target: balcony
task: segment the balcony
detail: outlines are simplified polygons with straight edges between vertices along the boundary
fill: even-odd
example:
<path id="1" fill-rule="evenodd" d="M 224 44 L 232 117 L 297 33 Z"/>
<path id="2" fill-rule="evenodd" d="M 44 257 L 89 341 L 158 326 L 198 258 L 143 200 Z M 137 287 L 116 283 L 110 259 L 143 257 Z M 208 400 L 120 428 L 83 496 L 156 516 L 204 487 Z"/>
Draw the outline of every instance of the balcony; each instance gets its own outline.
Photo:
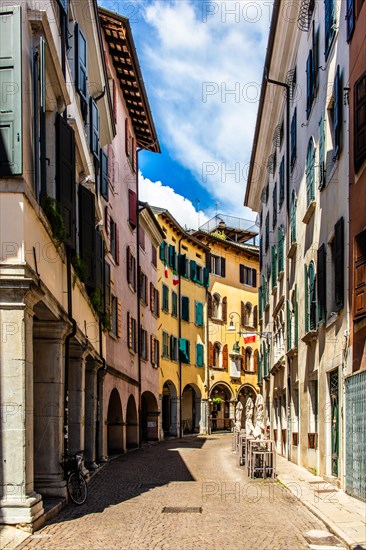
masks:
<path id="1" fill-rule="evenodd" d="M 258 236 L 259 232 L 259 226 L 254 221 L 223 214 L 218 214 L 204 224 L 199 227 L 199 231 L 204 232 L 225 240 L 239 244 L 243 244 L 244 243 L 248 245 L 259 246 L 259 240 Z"/>
<path id="2" fill-rule="evenodd" d="M 310 220 L 315 210 L 316 206 L 316 201 L 314 200 L 312 200 L 309 204 L 306 211 L 304 216 L 302 220 L 305 224 L 309 223 Z"/>

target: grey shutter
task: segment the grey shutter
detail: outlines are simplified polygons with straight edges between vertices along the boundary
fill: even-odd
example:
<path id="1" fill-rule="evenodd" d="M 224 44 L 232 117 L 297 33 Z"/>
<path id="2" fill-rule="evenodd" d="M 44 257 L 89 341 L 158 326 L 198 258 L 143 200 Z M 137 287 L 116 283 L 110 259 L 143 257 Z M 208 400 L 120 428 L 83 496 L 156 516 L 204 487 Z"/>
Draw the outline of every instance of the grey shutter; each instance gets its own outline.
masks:
<path id="1" fill-rule="evenodd" d="M 99 114 L 99 110 L 97 105 L 94 99 L 90 97 L 90 149 L 92 153 L 95 157 L 99 159 L 99 137 L 100 131 Z"/>
<path id="2" fill-rule="evenodd" d="M 343 307 L 344 303 L 344 220 L 342 216 L 335 226 L 335 244 L 334 248 L 335 254 L 335 260 L 334 264 L 335 274 L 335 301 L 337 310 L 339 310 Z"/>
<path id="3" fill-rule="evenodd" d="M 75 135 L 73 130 L 62 117 L 58 114 L 56 120 L 56 181 L 57 199 L 60 204 L 65 227 L 66 235 L 65 243 L 74 249 L 75 245 L 75 229 L 76 207 L 75 160 Z"/>
<path id="4" fill-rule="evenodd" d="M 334 135 L 335 139 L 334 154 L 335 157 L 338 157 L 341 143 L 341 127 L 342 119 L 341 121 L 342 113 L 342 91 L 340 69 L 339 64 L 337 67 L 334 83 Z"/>
<path id="5" fill-rule="evenodd" d="M 87 267 L 88 273 L 88 278 L 87 285 L 94 287 L 96 282 L 95 273 L 95 266 L 94 262 L 96 246 L 95 245 L 95 216 L 94 195 L 82 185 L 79 187 L 80 221 L 80 249 L 81 255 Z"/>
<path id="6" fill-rule="evenodd" d="M 57 0 L 60 7 L 62 11 L 66 14 L 68 13 L 68 6 L 69 0 Z"/>
<path id="7" fill-rule="evenodd" d="M 222 257 L 221 258 L 221 276 L 224 277 L 226 276 L 226 259 Z"/>
<path id="8" fill-rule="evenodd" d="M 109 194 L 108 173 L 108 157 L 106 153 L 101 149 L 100 159 L 101 167 L 101 194 L 108 202 L 109 198 Z"/>
<path id="9" fill-rule="evenodd" d="M 326 120 L 325 113 L 323 113 L 319 126 L 319 189 L 323 188 L 325 184 L 326 170 Z"/>
<path id="10" fill-rule="evenodd" d="M 245 280 L 244 273 L 244 265 L 242 264 L 240 264 L 239 269 L 239 277 L 240 283 L 244 284 Z"/>
<path id="11" fill-rule="evenodd" d="M 326 249 L 323 243 L 318 250 L 317 255 L 317 283 L 318 305 L 318 322 L 321 323 L 325 322 L 326 318 Z"/>
<path id="12" fill-rule="evenodd" d="M 306 99 L 306 113 L 308 119 L 310 114 L 312 103 L 312 83 L 311 85 L 312 79 L 312 52 L 310 51 L 308 55 L 306 66 L 306 94 L 307 92 Z"/>
<path id="13" fill-rule="evenodd" d="M 103 285 L 104 283 L 103 279 L 104 263 L 104 241 L 102 236 L 97 229 L 95 231 L 96 251 L 95 262 L 96 284 L 96 288 L 103 289 Z"/>
<path id="14" fill-rule="evenodd" d="M 0 8 L 0 83 L 1 97 L 0 120 L 0 176 L 21 175 L 23 171 L 22 162 L 22 50 L 22 12 L 20 6 Z"/>
<path id="15" fill-rule="evenodd" d="M 88 94 L 87 88 L 88 72 L 88 48 L 87 41 L 82 31 L 77 24 L 75 30 L 77 38 L 76 43 L 77 54 L 76 57 L 76 84 L 77 90 L 85 102 L 87 102 Z"/>
<path id="16" fill-rule="evenodd" d="M 110 266 L 106 261 L 104 265 L 105 267 L 105 274 L 104 272 L 105 280 L 105 284 L 104 297 L 105 295 L 104 301 L 105 311 L 108 312 L 110 311 L 111 290 L 111 281 L 110 270 Z"/>
<path id="17" fill-rule="evenodd" d="M 255 289 L 257 285 L 257 273 L 256 269 L 252 269 L 252 285 Z"/>
<path id="18" fill-rule="evenodd" d="M 305 326 L 305 333 L 309 332 L 309 287 L 308 272 L 307 267 L 308 266 L 304 265 L 304 304 Z"/>

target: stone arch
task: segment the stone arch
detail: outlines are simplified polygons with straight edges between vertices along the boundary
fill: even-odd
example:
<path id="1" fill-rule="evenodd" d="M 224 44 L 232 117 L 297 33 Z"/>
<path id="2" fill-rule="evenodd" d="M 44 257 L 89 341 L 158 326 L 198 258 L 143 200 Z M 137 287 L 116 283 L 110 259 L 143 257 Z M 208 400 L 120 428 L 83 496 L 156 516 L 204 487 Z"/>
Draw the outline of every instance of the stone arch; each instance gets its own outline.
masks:
<path id="1" fill-rule="evenodd" d="M 126 445 L 127 449 L 129 449 L 138 447 L 138 443 L 139 439 L 138 434 L 138 422 L 137 409 L 135 399 L 131 393 L 128 400 L 126 414 Z"/>
<path id="2" fill-rule="evenodd" d="M 177 436 L 178 422 L 178 397 L 177 390 L 174 384 L 171 380 L 167 380 L 164 384 L 162 392 L 162 431 L 165 436 Z"/>
<path id="3" fill-rule="evenodd" d="M 122 405 L 119 393 L 117 389 L 113 388 L 110 394 L 108 405 L 107 420 L 107 441 L 108 455 L 119 454 L 123 452 L 123 420 Z"/>
<path id="4" fill-rule="evenodd" d="M 159 412 L 157 399 L 153 393 L 149 391 L 142 392 L 141 401 L 141 425 L 142 441 L 146 442 L 149 441 L 156 441 L 159 439 L 158 432 L 158 422 Z"/>
<path id="5" fill-rule="evenodd" d="M 201 392 L 197 385 L 193 383 L 185 384 L 182 394 L 182 401 L 181 405 L 182 415 L 181 424 L 183 433 L 196 433 L 200 431 L 201 413 Z"/>
<path id="6" fill-rule="evenodd" d="M 219 381 L 210 388 L 210 417 L 211 431 L 218 431 L 231 429 L 232 420 L 234 419 L 234 407 L 233 403 L 234 397 L 231 387 L 225 382 Z"/>

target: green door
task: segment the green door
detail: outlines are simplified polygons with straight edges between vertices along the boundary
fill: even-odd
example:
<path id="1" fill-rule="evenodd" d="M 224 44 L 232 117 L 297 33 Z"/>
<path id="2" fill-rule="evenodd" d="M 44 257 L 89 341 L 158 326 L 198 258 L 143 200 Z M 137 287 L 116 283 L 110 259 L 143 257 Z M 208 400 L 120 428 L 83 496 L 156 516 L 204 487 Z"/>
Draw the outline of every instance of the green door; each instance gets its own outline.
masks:
<path id="1" fill-rule="evenodd" d="M 331 467 L 332 475 L 338 477 L 339 446 L 339 380 L 338 369 L 330 373 L 330 387 L 331 409 Z"/>

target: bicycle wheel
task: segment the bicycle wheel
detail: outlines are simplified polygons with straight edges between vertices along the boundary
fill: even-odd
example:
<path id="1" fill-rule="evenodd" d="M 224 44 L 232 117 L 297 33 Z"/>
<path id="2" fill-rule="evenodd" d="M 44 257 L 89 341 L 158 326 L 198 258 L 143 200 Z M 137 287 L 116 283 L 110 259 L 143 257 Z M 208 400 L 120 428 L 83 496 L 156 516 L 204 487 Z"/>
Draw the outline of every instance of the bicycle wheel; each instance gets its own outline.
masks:
<path id="1" fill-rule="evenodd" d="M 67 487 L 69 495 L 73 502 L 78 505 L 82 505 L 86 501 L 87 495 L 87 485 L 85 480 L 82 475 L 75 472 L 72 472 L 68 479 L 67 483 Z"/>

